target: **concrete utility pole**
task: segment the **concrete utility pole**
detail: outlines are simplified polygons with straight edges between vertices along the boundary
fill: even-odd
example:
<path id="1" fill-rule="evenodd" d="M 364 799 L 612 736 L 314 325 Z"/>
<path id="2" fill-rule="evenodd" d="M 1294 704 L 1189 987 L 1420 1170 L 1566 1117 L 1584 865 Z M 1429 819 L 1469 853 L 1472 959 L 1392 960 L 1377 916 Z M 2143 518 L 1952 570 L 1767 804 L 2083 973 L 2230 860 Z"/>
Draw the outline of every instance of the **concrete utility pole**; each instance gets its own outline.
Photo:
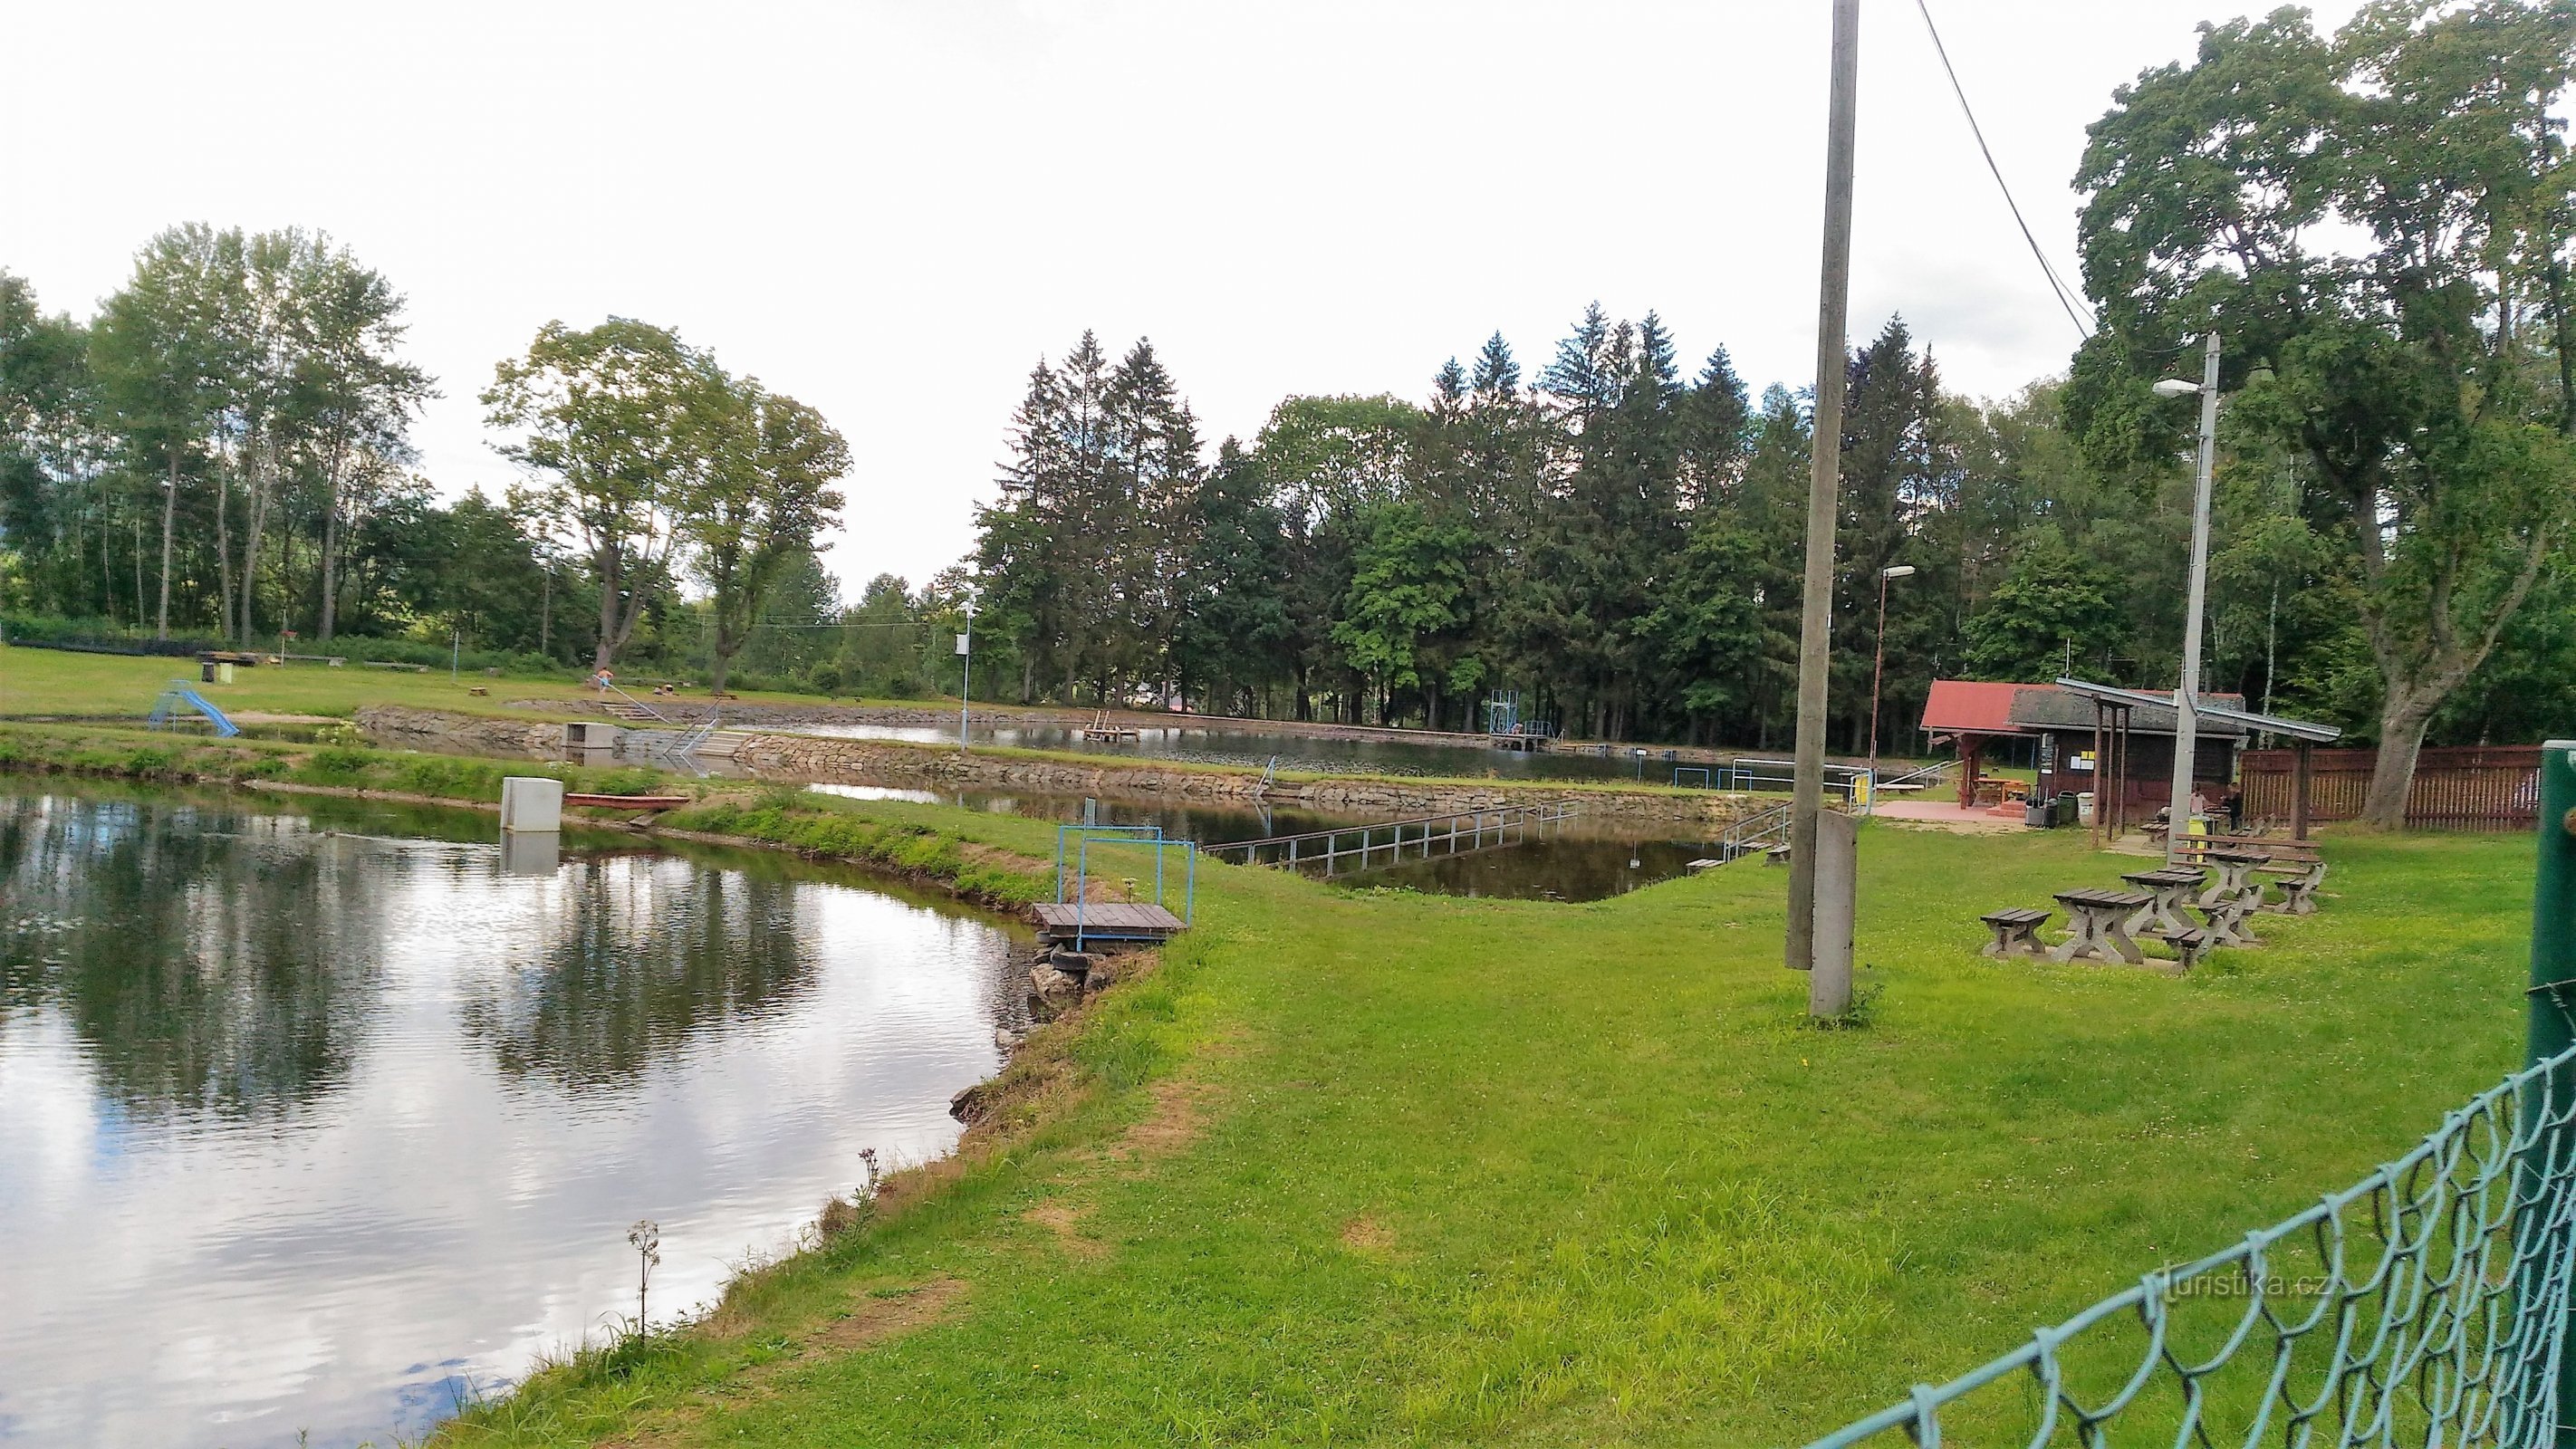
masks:
<path id="1" fill-rule="evenodd" d="M 1834 0 L 1827 169 L 1809 501 L 1802 606 L 1786 954 L 1789 968 L 1810 971 L 1810 1014 L 1840 1016 L 1849 1006 L 1851 986 L 1850 931 L 1852 874 L 1847 865 L 1824 873 L 1842 898 L 1820 902 L 1818 888 L 1831 617 L 1842 417 L 1847 375 L 1846 339 L 1856 119 L 1859 0 Z M 1837 847 L 1847 848 L 1848 822 L 1838 820 Z M 1836 919 L 1820 932 L 1818 916 L 1828 912 Z"/>
<path id="2" fill-rule="evenodd" d="M 2208 548 L 2211 520 L 2220 351 L 2220 338 L 2214 330 L 2204 335 L 2204 373 L 2197 390 L 2200 396 L 2200 431 L 2190 552 L 2185 634 L 2177 693 L 2173 768 L 2167 832 L 2167 862 L 2178 865 L 2183 859 L 2194 778 L 2196 720 Z M 2177 380 L 2157 383 L 2157 392 L 2177 397 L 2191 386 Z"/>

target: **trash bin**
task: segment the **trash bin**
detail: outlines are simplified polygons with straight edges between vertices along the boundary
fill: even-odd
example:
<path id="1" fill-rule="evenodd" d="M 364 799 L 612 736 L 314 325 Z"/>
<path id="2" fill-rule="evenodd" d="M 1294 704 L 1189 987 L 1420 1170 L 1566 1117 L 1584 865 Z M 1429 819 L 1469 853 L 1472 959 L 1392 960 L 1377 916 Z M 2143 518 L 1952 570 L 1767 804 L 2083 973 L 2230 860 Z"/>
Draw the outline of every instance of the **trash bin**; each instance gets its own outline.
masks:
<path id="1" fill-rule="evenodd" d="M 2085 791 L 2077 794 L 2078 823 L 2088 825 L 2093 824 L 2096 809 L 2095 792 Z"/>
<path id="2" fill-rule="evenodd" d="M 2033 799 L 2025 802 L 2025 826 L 2032 828 L 2046 828 L 2055 824 L 2053 804 L 2044 800 Z"/>
<path id="3" fill-rule="evenodd" d="M 2058 794 L 2055 800 L 2057 823 L 2061 826 L 2071 826 L 2078 823 L 2078 800 L 2076 792 L 2064 791 Z"/>
<path id="4" fill-rule="evenodd" d="M 211 659 L 201 660 L 200 682 L 210 684 L 215 682 L 217 677 L 217 663 Z"/>

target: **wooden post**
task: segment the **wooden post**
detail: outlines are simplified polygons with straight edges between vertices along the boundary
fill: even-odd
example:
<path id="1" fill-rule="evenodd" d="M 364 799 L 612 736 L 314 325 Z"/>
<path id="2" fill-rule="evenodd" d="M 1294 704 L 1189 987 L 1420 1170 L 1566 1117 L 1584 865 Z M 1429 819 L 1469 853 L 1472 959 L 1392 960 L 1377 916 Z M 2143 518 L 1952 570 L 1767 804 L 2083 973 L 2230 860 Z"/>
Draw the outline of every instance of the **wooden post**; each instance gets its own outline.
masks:
<path id="1" fill-rule="evenodd" d="M 2293 840 L 2305 841 L 2308 837 L 2311 814 L 2310 796 L 2312 775 L 2312 741 L 2301 740 L 2296 743 L 2292 809 Z"/>
<path id="2" fill-rule="evenodd" d="M 2095 788 L 2096 804 L 2090 827 L 2091 848 L 2097 851 L 2101 848 L 2101 835 L 2108 803 L 2103 787 L 2107 777 L 2107 755 L 2105 747 L 2105 706 L 2097 697 L 2094 739 L 2095 748 L 2092 754 L 2092 778 Z"/>

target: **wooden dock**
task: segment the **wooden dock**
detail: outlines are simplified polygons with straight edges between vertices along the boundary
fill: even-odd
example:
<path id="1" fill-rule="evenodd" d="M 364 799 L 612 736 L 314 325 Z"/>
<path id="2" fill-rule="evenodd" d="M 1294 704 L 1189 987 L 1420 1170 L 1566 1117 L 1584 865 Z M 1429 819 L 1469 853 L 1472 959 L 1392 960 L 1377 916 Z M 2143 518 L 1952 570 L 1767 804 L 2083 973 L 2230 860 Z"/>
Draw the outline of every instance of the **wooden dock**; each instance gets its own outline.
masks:
<path id="1" fill-rule="evenodd" d="M 1088 903 L 1042 902 L 1031 907 L 1042 939 L 1053 941 L 1100 939 L 1161 941 L 1183 932 L 1187 923 L 1160 905 L 1097 901 Z"/>

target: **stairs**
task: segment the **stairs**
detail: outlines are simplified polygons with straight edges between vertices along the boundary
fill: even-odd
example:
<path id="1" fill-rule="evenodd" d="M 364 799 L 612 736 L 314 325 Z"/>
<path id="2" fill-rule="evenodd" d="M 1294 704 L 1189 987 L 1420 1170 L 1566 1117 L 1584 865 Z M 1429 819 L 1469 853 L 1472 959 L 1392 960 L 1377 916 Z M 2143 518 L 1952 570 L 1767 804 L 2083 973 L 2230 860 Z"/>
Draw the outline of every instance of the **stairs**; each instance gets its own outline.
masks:
<path id="1" fill-rule="evenodd" d="M 603 708 L 610 714 L 622 720 L 631 722 L 650 721 L 661 721 L 662 717 L 646 706 L 627 700 L 613 698 L 603 701 Z"/>

